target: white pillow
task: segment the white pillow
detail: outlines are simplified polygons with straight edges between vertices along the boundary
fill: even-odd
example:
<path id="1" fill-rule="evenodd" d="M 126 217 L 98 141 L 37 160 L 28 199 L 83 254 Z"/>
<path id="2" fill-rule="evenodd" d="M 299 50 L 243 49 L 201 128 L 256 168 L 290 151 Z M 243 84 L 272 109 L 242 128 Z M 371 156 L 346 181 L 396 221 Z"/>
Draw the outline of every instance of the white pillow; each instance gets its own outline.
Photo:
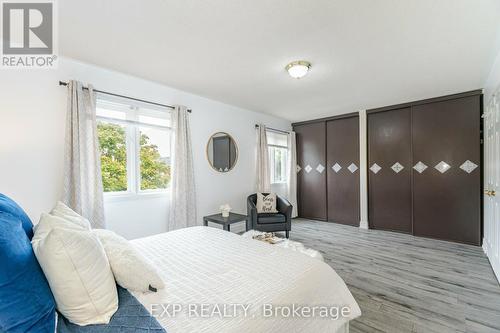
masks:
<path id="1" fill-rule="evenodd" d="M 60 218 L 44 214 L 35 231 L 32 243 L 36 257 L 48 281 L 55 299 L 58 311 L 70 321 L 78 325 L 101 324 L 107 324 L 118 307 L 118 298 L 116 286 L 111 269 L 104 250 L 97 236 L 88 231 L 66 221 L 61 225 Z"/>
<path id="2" fill-rule="evenodd" d="M 142 292 L 153 291 L 164 288 L 164 283 L 158 272 L 151 262 L 140 253 L 129 241 L 113 232 L 108 230 L 100 229 L 93 229 L 92 231 L 99 239 L 103 245 L 116 281 L 121 286 L 129 290 Z"/>
<path id="3" fill-rule="evenodd" d="M 72 223 L 65 219 L 61 217 L 50 215 L 51 214 L 42 213 L 39 221 L 34 227 L 34 233 L 38 240 L 45 238 L 52 230 L 56 228 L 60 228 L 78 231 L 82 231 L 87 230 L 79 225 Z M 36 239 L 34 237 L 32 241 Z"/>
<path id="4" fill-rule="evenodd" d="M 257 193 L 257 204 L 256 202 L 257 213 L 279 213 L 276 209 L 276 195 L 275 193 L 271 193 L 266 196 L 265 196 L 261 193 Z"/>
<path id="5" fill-rule="evenodd" d="M 71 222 L 80 226 L 85 229 L 90 230 L 91 226 L 88 220 L 77 213 L 60 201 L 58 201 L 53 209 L 50 214 L 59 217 L 63 218 Z"/>

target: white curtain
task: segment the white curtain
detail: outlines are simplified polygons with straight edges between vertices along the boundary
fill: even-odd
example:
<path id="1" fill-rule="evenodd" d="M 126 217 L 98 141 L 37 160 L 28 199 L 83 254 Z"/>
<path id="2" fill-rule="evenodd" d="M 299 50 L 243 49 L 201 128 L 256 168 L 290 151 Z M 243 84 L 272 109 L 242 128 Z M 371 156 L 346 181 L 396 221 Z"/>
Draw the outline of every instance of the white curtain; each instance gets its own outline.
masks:
<path id="1" fill-rule="evenodd" d="M 173 136 L 172 145 L 173 149 L 172 160 L 171 197 L 169 222 L 167 227 L 168 231 L 197 225 L 196 216 L 196 199 L 192 149 L 191 136 L 188 112 L 185 106 L 176 106 L 172 113 L 172 122 Z"/>
<path id="2" fill-rule="evenodd" d="M 287 194 L 289 202 L 292 204 L 293 208 L 292 213 L 292 217 L 298 217 L 297 198 L 297 163 L 296 140 L 296 133 L 292 131 L 287 135 L 288 139 L 288 152 L 287 175 Z"/>
<path id="3" fill-rule="evenodd" d="M 257 154 L 256 159 L 257 163 L 256 168 L 256 182 L 257 191 L 267 193 L 271 191 L 270 180 L 269 157 L 268 147 L 267 142 L 266 127 L 262 124 L 257 127 L 256 131 L 257 135 Z"/>
<path id="4" fill-rule="evenodd" d="M 95 93 L 89 84 L 88 89 L 83 89 L 82 83 L 75 81 L 70 81 L 67 86 L 68 90 L 65 147 L 64 179 L 63 200 L 67 205 L 89 220 L 93 228 L 105 228 L 103 197 L 103 189 L 101 171 L 99 146 L 97 134 Z"/>

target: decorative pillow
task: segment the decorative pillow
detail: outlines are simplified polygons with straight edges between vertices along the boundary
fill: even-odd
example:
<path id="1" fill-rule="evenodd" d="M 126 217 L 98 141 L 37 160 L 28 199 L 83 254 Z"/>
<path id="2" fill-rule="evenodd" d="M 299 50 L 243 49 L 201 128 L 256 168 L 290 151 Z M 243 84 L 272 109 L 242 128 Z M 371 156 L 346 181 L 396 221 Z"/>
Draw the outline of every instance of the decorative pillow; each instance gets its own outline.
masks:
<path id="1" fill-rule="evenodd" d="M 50 214 L 55 216 L 60 217 L 68 221 L 80 226 L 86 230 L 90 230 L 91 228 L 90 222 L 88 220 L 77 213 L 59 200 L 56 205 L 53 209 Z"/>
<path id="2" fill-rule="evenodd" d="M 0 332 L 13 332 L 17 333 L 34 332 L 53 333 L 55 329 L 55 302 L 47 281 L 36 259 L 24 227 L 26 223 L 16 216 L 5 212 L 0 209 Z M 23 211 L 22 217 L 26 216 Z M 3 196 L 2 201 L 7 197 Z"/>
<path id="3" fill-rule="evenodd" d="M 71 222 L 63 218 L 44 213 L 42 213 L 40 219 L 39 223 L 34 226 L 35 235 L 37 240 L 45 238 L 52 230 L 56 228 L 60 228 L 78 231 L 85 231 L 86 229 L 77 224 Z M 35 236 L 32 241 L 33 243 L 35 240 Z"/>
<path id="4" fill-rule="evenodd" d="M 22 226 L 28 237 L 30 241 L 33 236 L 33 224 L 29 217 L 19 205 L 11 199 L 3 194 L 0 193 L 0 212 L 8 213 L 17 218 L 21 220 Z"/>
<path id="5" fill-rule="evenodd" d="M 35 254 L 49 283 L 56 301 L 58 311 L 69 320 L 78 325 L 101 324 L 107 324 L 118 307 L 118 299 L 116 286 L 110 266 L 104 250 L 97 236 L 79 226 L 75 225 L 55 216 L 44 214 L 35 231 L 32 243 Z"/>
<path id="6" fill-rule="evenodd" d="M 116 281 L 119 285 L 129 290 L 142 292 L 153 291 L 164 288 L 164 283 L 158 272 L 150 261 L 139 252 L 135 248 L 129 241 L 113 232 L 108 230 L 100 229 L 93 229 L 92 231 L 99 239 L 103 245 Z"/>
<path id="7" fill-rule="evenodd" d="M 279 213 L 276 209 L 276 195 L 275 193 L 271 193 L 267 195 L 263 195 L 262 193 L 257 193 L 257 201 L 256 206 L 258 214 L 263 213 Z"/>

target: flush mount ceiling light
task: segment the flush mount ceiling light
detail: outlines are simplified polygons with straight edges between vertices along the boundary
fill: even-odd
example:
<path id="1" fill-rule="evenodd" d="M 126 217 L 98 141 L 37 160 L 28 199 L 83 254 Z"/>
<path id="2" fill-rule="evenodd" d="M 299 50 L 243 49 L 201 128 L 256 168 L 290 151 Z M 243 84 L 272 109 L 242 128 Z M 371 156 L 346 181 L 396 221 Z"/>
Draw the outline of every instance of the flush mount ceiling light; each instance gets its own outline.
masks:
<path id="1" fill-rule="evenodd" d="M 288 72 L 291 77 L 299 79 L 305 76 L 308 72 L 311 67 L 311 63 L 301 60 L 299 61 L 294 61 L 288 64 L 285 68 Z"/>

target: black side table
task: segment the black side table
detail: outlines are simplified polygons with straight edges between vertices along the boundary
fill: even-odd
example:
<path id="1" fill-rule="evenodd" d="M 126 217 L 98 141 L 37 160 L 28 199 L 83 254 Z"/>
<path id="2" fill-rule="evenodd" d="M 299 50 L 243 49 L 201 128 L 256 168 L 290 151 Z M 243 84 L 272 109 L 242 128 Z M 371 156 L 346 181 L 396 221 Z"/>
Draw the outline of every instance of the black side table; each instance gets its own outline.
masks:
<path id="1" fill-rule="evenodd" d="M 247 216 L 245 215 L 234 213 L 229 213 L 229 217 L 222 217 L 221 213 L 217 214 L 203 217 L 204 226 L 208 226 L 208 222 L 212 222 L 215 223 L 222 225 L 224 230 L 229 231 L 230 231 L 230 225 L 236 223 L 244 221 L 246 222 L 247 220 Z"/>

